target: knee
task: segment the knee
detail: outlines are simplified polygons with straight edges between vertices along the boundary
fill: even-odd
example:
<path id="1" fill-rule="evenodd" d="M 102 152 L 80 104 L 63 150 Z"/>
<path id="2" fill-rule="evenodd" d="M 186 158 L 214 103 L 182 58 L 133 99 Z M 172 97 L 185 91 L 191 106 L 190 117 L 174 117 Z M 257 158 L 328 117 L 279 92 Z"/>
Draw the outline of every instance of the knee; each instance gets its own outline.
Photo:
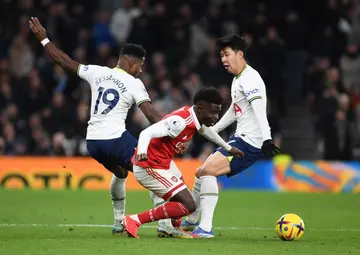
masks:
<path id="1" fill-rule="evenodd" d="M 197 169 L 195 174 L 197 178 L 199 178 L 203 176 L 216 176 L 212 166 L 210 165 L 212 164 L 207 164 L 202 166 Z"/>
<path id="2" fill-rule="evenodd" d="M 110 171 L 118 178 L 124 179 L 127 178 L 128 174 L 128 171 L 125 169 L 121 167 L 114 167 L 110 169 L 107 169 Z"/>
<path id="3" fill-rule="evenodd" d="M 189 214 L 195 211 L 196 209 L 196 204 L 194 200 L 195 199 L 190 199 L 192 200 L 188 202 L 186 206 L 187 210 L 188 210 Z"/>
<path id="4" fill-rule="evenodd" d="M 192 196 L 187 199 L 186 200 L 184 204 L 184 205 L 188 211 L 189 213 L 189 214 L 195 211 L 196 209 L 196 204 Z"/>

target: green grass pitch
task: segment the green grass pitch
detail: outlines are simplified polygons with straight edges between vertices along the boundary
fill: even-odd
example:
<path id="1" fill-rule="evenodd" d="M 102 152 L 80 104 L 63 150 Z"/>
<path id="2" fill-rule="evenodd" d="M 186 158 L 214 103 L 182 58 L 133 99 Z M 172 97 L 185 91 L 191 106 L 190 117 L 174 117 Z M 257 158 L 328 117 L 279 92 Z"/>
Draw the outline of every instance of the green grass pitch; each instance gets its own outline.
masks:
<path id="1" fill-rule="evenodd" d="M 52 191 L 8 190 L 0 189 L 0 254 L 41 255 L 45 254 L 58 255 L 82 254 L 87 255 L 99 254 L 103 255 L 126 254 L 156 255 L 167 254 L 175 255 L 210 254 L 260 254 L 264 255 L 301 254 L 360 254 L 360 199 L 358 194 L 313 194 L 230 191 L 224 191 L 220 193 L 220 197 L 214 220 L 216 239 L 157 239 L 156 234 L 155 223 L 140 229 L 140 239 L 132 239 L 120 236 L 111 236 L 111 227 L 105 226 L 112 223 L 112 209 L 108 191 Z M 284 242 L 277 238 L 274 229 L 276 220 L 284 213 L 296 213 L 303 218 L 306 227 L 304 237 L 300 241 Z M 152 206 L 148 192 L 128 192 L 127 201 L 128 213 L 140 212 Z"/>

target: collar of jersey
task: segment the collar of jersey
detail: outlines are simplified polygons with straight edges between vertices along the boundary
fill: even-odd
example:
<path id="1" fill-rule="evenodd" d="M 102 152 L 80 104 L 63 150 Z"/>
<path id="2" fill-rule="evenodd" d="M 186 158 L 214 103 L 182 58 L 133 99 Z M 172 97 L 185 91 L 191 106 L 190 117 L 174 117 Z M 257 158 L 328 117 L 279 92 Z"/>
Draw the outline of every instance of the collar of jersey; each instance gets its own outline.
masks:
<path id="1" fill-rule="evenodd" d="M 198 120 L 194 110 L 194 106 L 193 106 L 189 109 L 190 111 L 190 113 L 194 122 L 195 122 L 195 125 L 198 131 L 201 127 L 201 126 Z"/>
<path id="2" fill-rule="evenodd" d="M 234 77 L 237 79 L 242 75 L 242 74 L 247 67 L 249 65 L 246 64 L 245 66 L 239 74 Z"/>
<path id="3" fill-rule="evenodd" d="M 126 71 L 118 67 L 114 67 L 113 69 L 121 72 L 128 73 Z"/>

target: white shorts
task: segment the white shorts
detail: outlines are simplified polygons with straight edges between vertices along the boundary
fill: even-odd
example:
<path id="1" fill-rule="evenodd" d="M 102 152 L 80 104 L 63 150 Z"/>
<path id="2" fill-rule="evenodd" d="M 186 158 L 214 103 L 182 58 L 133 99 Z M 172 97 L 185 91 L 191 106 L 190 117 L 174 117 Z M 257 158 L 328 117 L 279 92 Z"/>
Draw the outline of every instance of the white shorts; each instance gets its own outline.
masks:
<path id="1" fill-rule="evenodd" d="M 187 189 L 187 187 L 183 181 L 182 175 L 174 162 L 172 161 L 168 170 L 163 169 L 159 169 L 145 168 L 134 165 L 133 168 L 133 172 L 138 182 L 145 188 L 153 192 L 157 196 L 163 198 L 165 201 L 170 199 L 182 190 Z"/>

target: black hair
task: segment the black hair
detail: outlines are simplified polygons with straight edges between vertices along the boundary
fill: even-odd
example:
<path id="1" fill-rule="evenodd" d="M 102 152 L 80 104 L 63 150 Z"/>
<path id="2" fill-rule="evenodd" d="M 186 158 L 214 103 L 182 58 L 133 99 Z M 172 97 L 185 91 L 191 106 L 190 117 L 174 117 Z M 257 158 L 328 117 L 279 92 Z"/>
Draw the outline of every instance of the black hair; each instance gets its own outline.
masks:
<path id="1" fill-rule="evenodd" d="M 198 91 L 195 95 L 193 99 L 193 103 L 196 104 L 200 101 L 203 101 L 215 104 L 222 105 L 223 103 L 223 99 L 221 95 L 220 91 L 215 88 L 211 87 L 212 88 L 205 88 Z"/>
<path id="2" fill-rule="evenodd" d="M 122 45 L 120 52 L 120 56 L 127 55 L 135 57 L 141 59 L 145 57 L 146 55 L 146 51 L 141 45 L 129 43 L 126 43 Z"/>
<path id="3" fill-rule="evenodd" d="M 230 47 L 232 50 L 237 51 L 241 50 L 244 54 L 245 56 L 247 49 L 247 44 L 244 38 L 237 34 L 233 34 L 229 35 L 219 38 L 216 43 L 218 48 L 221 50 L 222 50 L 227 47 Z"/>

